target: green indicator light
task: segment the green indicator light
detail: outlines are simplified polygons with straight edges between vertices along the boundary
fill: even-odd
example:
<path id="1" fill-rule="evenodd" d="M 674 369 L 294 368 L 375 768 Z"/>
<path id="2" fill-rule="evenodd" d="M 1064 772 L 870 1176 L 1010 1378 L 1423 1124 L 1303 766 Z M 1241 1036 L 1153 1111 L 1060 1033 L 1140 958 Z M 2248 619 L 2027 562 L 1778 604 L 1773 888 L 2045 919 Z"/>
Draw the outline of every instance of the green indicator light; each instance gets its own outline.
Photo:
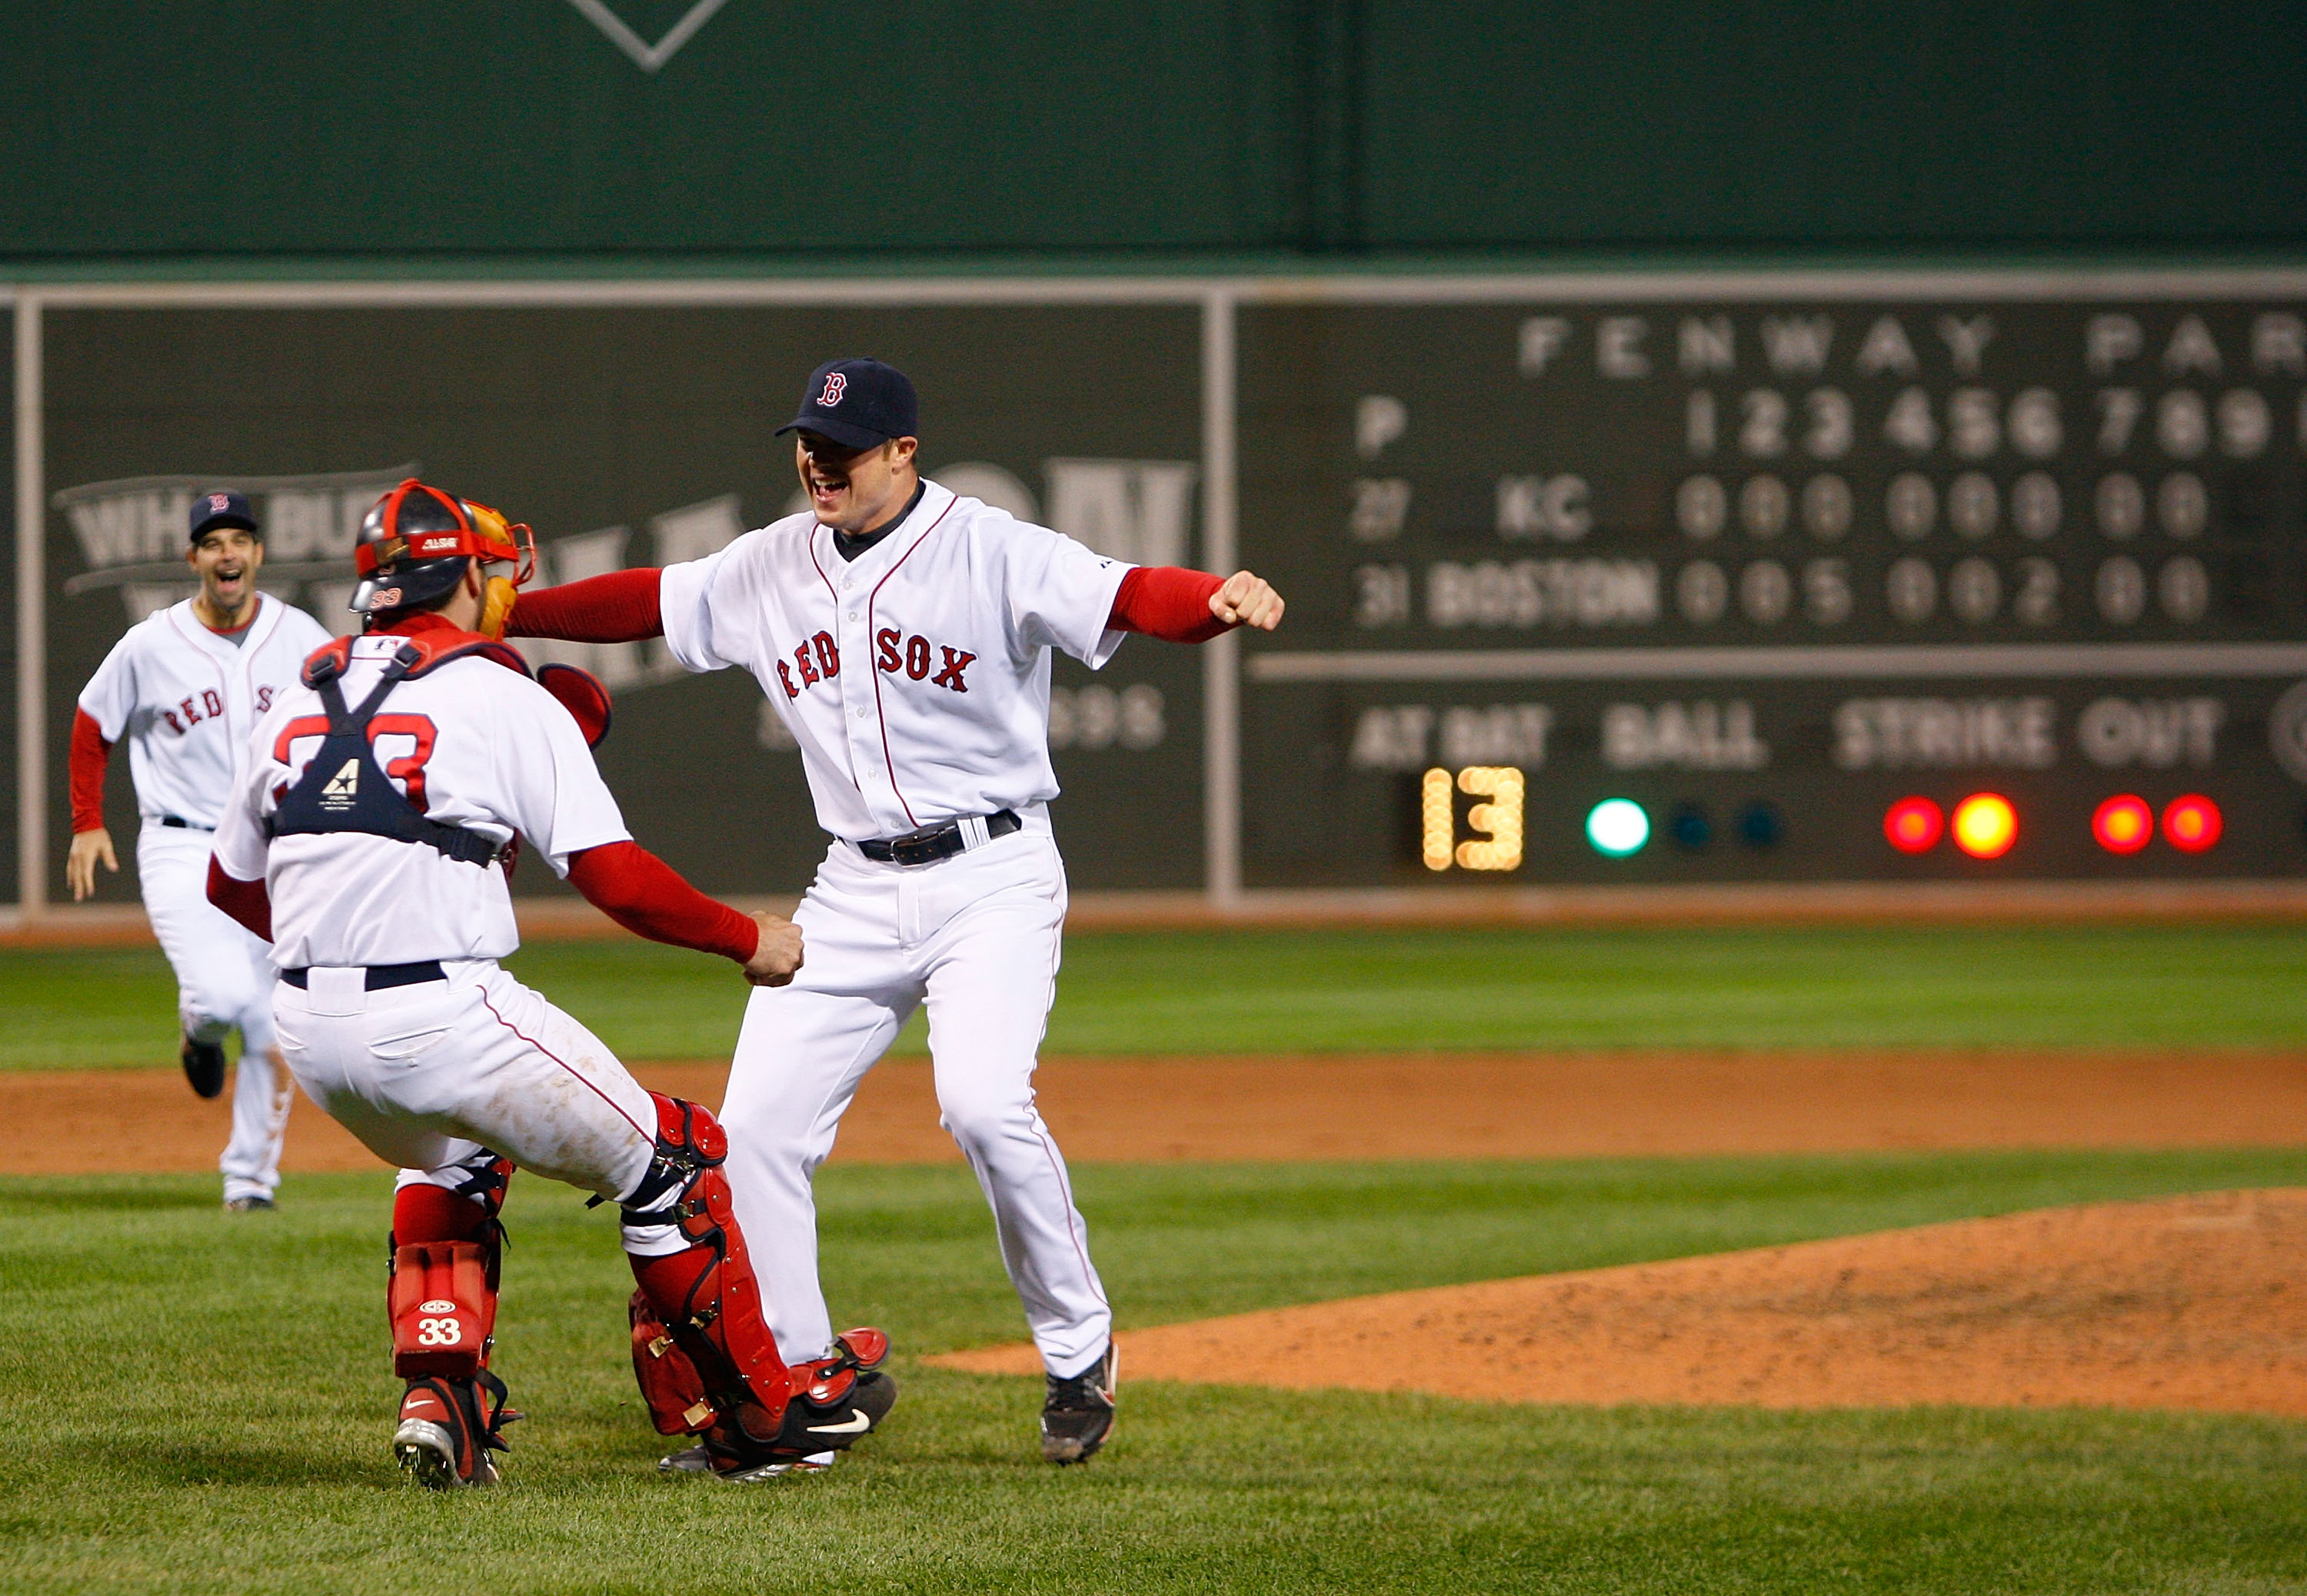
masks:
<path id="1" fill-rule="evenodd" d="M 1642 807 L 1629 799 L 1616 798 L 1606 799 L 1595 806 L 1587 817 L 1586 832 L 1591 844 L 1599 852 L 1610 858 L 1625 858 L 1642 850 L 1651 837 L 1651 821 Z"/>

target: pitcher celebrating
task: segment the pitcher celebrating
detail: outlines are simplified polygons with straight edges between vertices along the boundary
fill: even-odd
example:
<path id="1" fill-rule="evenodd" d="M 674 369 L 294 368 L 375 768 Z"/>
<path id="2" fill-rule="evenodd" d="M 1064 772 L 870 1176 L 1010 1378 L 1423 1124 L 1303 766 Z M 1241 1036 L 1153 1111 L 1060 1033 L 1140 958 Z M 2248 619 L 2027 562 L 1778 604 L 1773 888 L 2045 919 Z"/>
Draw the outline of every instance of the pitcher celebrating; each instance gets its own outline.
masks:
<path id="1" fill-rule="evenodd" d="M 1109 1310 L 1062 1159 L 1036 1108 L 1031 1081 L 1054 989 L 1068 889 L 1046 807 L 1058 792 L 1046 739 L 1052 648 L 1100 668 L 1131 631 L 1197 643 L 1240 623 L 1272 629 L 1284 606 L 1260 578 L 1128 566 L 919 476 L 917 399 L 907 378 L 879 360 L 850 358 L 813 371 L 793 422 L 795 465 L 811 506 L 696 562 L 596 577 L 524 599 L 510 628 L 521 635 L 607 642 L 665 636 L 674 657 L 696 672 L 740 665 L 752 673 L 799 744 L 820 824 L 835 839 L 798 913 L 810 958 L 792 986 L 753 994 L 735 1051 L 726 1102 L 732 1190 L 752 1233 L 780 1344 L 815 1350 L 829 1344 L 830 1323 L 818 1282 L 811 1181 L 863 1076 L 924 1002 L 942 1122 L 967 1156 L 992 1208 L 1003 1257 L 1047 1369 L 1041 1450 L 1053 1463 L 1079 1463 L 1099 1449 L 1112 1426 L 1115 1373 Z"/>
<path id="2" fill-rule="evenodd" d="M 636 1369 L 660 1431 L 704 1434 L 703 1465 L 727 1481 L 771 1479 L 867 1432 L 895 1400 L 879 1331 L 853 1330 L 792 1369 L 772 1338 L 724 1175 L 725 1134 L 706 1108 L 643 1088 L 586 1028 L 498 966 L 519 944 L 507 883 L 517 833 L 616 922 L 646 936 L 729 957 L 759 985 L 784 985 L 802 962 L 800 932 L 775 916 L 747 916 L 707 898 L 630 839 L 587 749 L 607 728 L 607 696 L 583 672 L 551 666 L 542 685 L 497 635 L 517 583 L 487 568 L 519 558 L 526 526 L 411 479 L 384 497 L 364 520 L 355 552 L 368 631 L 316 652 L 257 730 L 216 841 L 208 895 L 274 947 L 280 1050 L 305 1092 L 400 1174 L 394 1203 L 390 1314 L 396 1371 L 408 1382 L 391 1444 L 402 1464 L 435 1487 L 492 1484 L 511 1408 L 489 1366 L 502 1232 L 498 1215 L 512 1169 L 524 1166 L 617 1202 L 638 1290 L 631 1306 Z"/>
<path id="3" fill-rule="evenodd" d="M 258 523 L 243 494 L 223 490 L 201 493 L 191 504 L 189 561 L 201 590 L 133 627 L 112 650 L 80 695 L 70 751 L 73 831 L 65 872 L 75 901 L 93 893 L 97 865 L 117 871 L 117 854 L 103 819 L 103 787 L 111 748 L 125 737 L 141 820 L 136 849 L 141 892 L 151 926 L 177 979 L 184 1069 L 200 1097 L 219 1097 L 226 1080 L 225 1040 L 236 1027 L 243 1036 L 229 1139 L 220 1160 L 225 1208 L 237 1212 L 273 1208 L 293 1088 L 275 1048 L 270 1003 L 273 975 L 265 946 L 211 908 L 204 895 L 210 838 L 227 800 L 235 759 L 257 721 L 295 681 L 301 661 L 330 636 L 313 617 L 256 590 L 264 549 Z"/>

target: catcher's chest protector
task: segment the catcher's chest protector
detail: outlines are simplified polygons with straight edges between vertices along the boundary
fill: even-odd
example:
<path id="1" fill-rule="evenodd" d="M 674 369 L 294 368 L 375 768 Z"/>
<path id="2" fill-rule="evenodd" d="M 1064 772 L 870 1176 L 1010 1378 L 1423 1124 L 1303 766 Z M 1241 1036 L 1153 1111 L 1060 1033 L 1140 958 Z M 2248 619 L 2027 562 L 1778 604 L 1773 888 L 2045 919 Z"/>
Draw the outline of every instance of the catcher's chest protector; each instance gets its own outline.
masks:
<path id="1" fill-rule="evenodd" d="M 339 679 L 341 668 L 325 653 L 307 667 L 307 679 L 319 694 L 330 723 L 322 746 L 297 782 L 281 798 L 266 825 L 269 836 L 345 832 L 364 833 L 431 846 L 450 858 L 485 866 L 498 856 L 499 845 L 478 832 L 431 819 L 395 789 L 374 757 L 368 729 L 386 698 L 424 656 L 415 646 L 404 646 L 387 665 L 377 687 L 356 708 L 347 710 Z"/>

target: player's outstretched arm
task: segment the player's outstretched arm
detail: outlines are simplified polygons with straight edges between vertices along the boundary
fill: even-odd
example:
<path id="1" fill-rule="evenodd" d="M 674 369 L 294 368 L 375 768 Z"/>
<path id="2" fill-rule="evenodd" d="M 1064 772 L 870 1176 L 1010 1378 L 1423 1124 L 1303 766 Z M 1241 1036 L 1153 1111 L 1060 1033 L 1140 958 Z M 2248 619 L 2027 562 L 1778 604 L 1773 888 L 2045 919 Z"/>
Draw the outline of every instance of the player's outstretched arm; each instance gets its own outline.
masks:
<path id="1" fill-rule="evenodd" d="M 663 636 L 659 568 L 623 570 L 519 594 L 506 624 L 506 635 L 595 643 L 638 641 Z"/>
<path id="2" fill-rule="evenodd" d="M 724 956 L 742 966 L 747 980 L 756 985 L 785 985 L 802 963 L 801 933 L 788 922 L 761 913 L 749 917 L 703 894 L 659 858 L 629 840 L 580 850 L 569 857 L 568 880 L 590 901 L 621 926 L 650 939 Z"/>
<path id="3" fill-rule="evenodd" d="M 1147 567 L 1130 569 L 1118 590 L 1109 621 L 1111 627 L 1186 644 L 1202 643 L 1243 624 L 1271 631 L 1280 623 L 1284 603 L 1269 585 L 1246 570 L 1227 578 L 1183 568 Z"/>

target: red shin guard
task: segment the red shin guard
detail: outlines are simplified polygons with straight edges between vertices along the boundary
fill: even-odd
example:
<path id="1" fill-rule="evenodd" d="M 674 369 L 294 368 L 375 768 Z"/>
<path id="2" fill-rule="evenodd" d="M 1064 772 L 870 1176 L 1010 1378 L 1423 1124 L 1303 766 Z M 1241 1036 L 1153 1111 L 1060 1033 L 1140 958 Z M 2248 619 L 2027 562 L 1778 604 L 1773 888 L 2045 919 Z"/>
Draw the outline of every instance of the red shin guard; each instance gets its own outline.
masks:
<path id="1" fill-rule="evenodd" d="M 726 1153 L 726 1135 L 708 1110 L 653 1092 L 660 1118 L 656 1157 L 641 1186 L 623 1206 L 628 1224 L 673 1224 L 691 1244 L 678 1254 L 630 1259 L 639 1289 L 633 1316 L 636 1374 L 660 1433 L 701 1431 L 720 1413 L 756 1435 L 774 1435 L 793 1387 L 763 1314 L 760 1297 L 720 1166 Z M 640 1309 L 651 1311 L 656 1323 L 645 1325 Z"/>
<path id="2" fill-rule="evenodd" d="M 472 1196 L 429 1183 L 408 1184 L 396 1191 L 388 1309 L 393 1338 L 395 1373 L 404 1378 L 470 1379 L 486 1363 L 496 1310 L 501 1231 L 495 1216 L 511 1166 L 502 1160 L 475 1174 L 476 1191 Z"/>
<path id="3" fill-rule="evenodd" d="M 412 1242 L 395 1249 L 390 1299 L 396 1375 L 409 1380 L 433 1376 L 467 1380 L 483 1366 L 493 1325 L 497 1293 L 488 1285 L 488 1261 L 485 1249 L 476 1242 Z"/>

